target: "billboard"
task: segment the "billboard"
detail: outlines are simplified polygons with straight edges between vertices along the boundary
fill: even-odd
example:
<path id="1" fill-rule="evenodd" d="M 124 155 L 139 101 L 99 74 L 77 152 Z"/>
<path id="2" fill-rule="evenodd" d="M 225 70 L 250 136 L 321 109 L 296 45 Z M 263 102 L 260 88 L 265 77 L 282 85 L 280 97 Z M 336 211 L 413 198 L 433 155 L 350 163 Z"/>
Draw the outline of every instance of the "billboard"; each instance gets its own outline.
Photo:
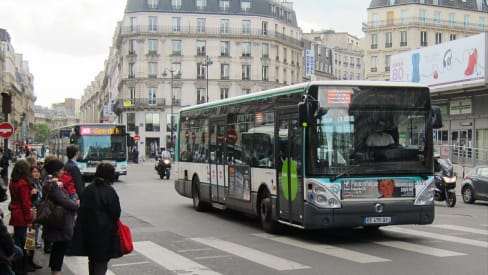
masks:
<path id="1" fill-rule="evenodd" d="M 428 85 L 433 90 L 451 86 L 462 85 L 468 85 L 486 82 L 486 64 L 487 52 L 486 41 L 487 34 L 483 33 L 481 34 L 472 36 L 420 49 L 397 54 L 391 57 L 390 72 L 390 81 L 397 81 L 415 82 Z"/>

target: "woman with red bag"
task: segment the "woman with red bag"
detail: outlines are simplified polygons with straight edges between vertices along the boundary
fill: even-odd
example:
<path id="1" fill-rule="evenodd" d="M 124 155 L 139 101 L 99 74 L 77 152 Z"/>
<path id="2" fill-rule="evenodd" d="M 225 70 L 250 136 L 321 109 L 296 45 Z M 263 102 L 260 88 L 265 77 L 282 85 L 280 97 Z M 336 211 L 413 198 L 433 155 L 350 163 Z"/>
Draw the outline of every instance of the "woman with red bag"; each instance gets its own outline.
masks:
<path id="1" fill-rule="evenodd" d="M 109 163 L 100 163 L 97 167 L 93 183 L 85 187 L 81 194 L 80 199 L 81 204 L 76 222 L 73 240 L 71 244 L 70 255 L 79 256 L 88 256 L 88 266 L 90 275 L 97 275 L 106 274 L 109 259 L 121 257 L 120 239 L 117 230 L 117 222 L 120 218 L 121 210 L 119 198 L 112 184 L 115 180 L 115 169 L 113 165 Z"/>

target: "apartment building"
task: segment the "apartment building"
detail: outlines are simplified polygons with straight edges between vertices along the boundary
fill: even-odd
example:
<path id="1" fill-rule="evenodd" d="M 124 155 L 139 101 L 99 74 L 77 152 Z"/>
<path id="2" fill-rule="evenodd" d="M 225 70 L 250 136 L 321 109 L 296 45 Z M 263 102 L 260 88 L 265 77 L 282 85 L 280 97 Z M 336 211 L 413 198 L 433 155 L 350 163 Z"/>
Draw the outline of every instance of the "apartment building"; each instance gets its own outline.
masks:
<path id="1" fill-rule="evenodd" d="M 177 112 L 182 107 L 240 95 L 302 81 L 302 39 L 292 4 L 283 0 L 264 0 L 260 1 L 242 0 L 237 1 L 225 0 L 128 0 L 123 19 L 115 34 L 113 46 L 105 68 L 106 72 L 101 89 L 110 96 L 106 102 L 113 105 L 107 107 L 107 120 L 126 124 L 129 133 L 140 136 L 138 149 L 142 158 L 152 157 L 160 147 L 172 147 L 170 135 L 174 132 Z M 111 116 L 110 111 L 114 112 L 116 116 Z"/>
<path id="2" fill-rule="evenodd" d="M 405 51 L 426 47 L 488 31 L 488 1 L 483 0 L 377 0 L 372 0 L 367 12 L 367 23 L 362 26 L 366 36 L 365 63 L 365 73 L 366 79 L 375 80 L 390 80 L 390 61 L 392 55 Z"/>

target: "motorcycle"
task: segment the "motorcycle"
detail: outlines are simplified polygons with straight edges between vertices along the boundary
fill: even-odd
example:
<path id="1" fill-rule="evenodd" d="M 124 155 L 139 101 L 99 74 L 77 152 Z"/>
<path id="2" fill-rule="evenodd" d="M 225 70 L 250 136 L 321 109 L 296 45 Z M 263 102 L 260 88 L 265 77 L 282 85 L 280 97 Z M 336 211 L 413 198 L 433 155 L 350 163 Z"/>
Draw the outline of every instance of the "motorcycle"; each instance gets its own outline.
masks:
<path id="1" fill-rule="evenodd" d="M 435 175 L 434 179 L 435 181 L 435 185 L 434 192 L 435 190 L 434 199 L 437 201 L 444 201 L 448 207 L 454 207 L 456 203 L 456 196 L 455 192 L 456 182 L 457 178 L 453 170 L 453 166 L 450 160 L 446 159 L 436 158 L 435 163 Z"/>
<path id="2" fill-rule="evenodd" d="M 159 157 L 156 158 L 155 170 L 157 171 L 160 177 L 160 179 L 164 179 L 166 176 L 166 180 L 170 178 L 171 160 L 170 158 L 164 158 L 159 156 Z"/>

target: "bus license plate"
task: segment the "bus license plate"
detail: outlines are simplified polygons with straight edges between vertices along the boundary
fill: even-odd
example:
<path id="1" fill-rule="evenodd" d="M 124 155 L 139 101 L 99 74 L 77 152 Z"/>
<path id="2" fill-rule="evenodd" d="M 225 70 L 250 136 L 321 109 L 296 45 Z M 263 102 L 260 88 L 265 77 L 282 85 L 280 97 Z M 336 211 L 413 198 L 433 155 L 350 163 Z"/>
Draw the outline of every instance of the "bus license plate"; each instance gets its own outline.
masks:
<path id="1" fill-rule="evenodd" d="M 365 217 L 364 220 L 364 224 L 390 224 L 391 222 L 391 217 Z"/>

